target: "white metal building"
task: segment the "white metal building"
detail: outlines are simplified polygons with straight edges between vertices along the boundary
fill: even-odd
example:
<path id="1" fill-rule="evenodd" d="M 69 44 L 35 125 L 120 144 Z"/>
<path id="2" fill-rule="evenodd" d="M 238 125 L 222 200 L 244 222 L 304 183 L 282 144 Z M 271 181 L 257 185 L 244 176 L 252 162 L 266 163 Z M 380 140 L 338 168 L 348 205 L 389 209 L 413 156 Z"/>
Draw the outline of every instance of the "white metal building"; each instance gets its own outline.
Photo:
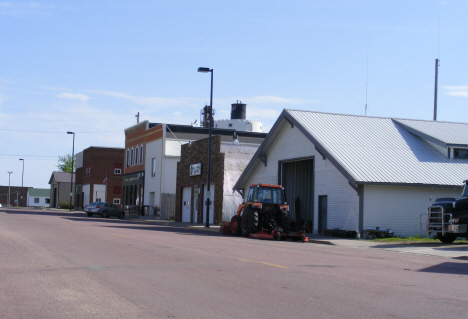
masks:
<path id="1" fill-rule="evenodd" d="M 359 116 L 292 110 L 284 110 L 234 187 L 242 193 L 252 183 L 265 183 L 280 184 L 284 186 L 293 219 L 311 221 L 314 233 L 321 233 L 326 229 L 336 228 L 356 231 L 360 235 L 365 229 L 376 227 L 392 229 L 396 235 L 411 236 L 416 234 L 425 235 L 420 229 L 420 214 L 424 214 L 428 206 L 438 197 L 460 197 L 462 182 L 468 178 L 468 124 Z"/>

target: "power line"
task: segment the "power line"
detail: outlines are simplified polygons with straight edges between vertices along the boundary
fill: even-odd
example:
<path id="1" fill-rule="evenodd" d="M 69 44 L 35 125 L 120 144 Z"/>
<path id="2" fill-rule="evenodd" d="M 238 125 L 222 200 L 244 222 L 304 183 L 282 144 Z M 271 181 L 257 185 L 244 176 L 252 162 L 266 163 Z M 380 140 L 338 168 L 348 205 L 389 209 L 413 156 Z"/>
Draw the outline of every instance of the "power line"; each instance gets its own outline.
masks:
<path id="1" fill-rule="evenodd" d="M 58 134 L 64 134 L 67 132 L 63 131 L 40 131 L 22 130 L 2 129 L 0 129 L 0 131 L 14 132 L 18 132 L 37 133 Z M 105 133 L 108 133 L 123 132 L 123 130 L 120 130 L 116 131 L 94 131 L 84 132 L 76 131 L 76 133 L 85 134 Z"/>
<path id="2" fill-rule="evenodd" d="M 58 157 L 61 155 L 53 156 L 48 156 L 32 155 L 25 155 L 9 154 L 0 154 L 0 156 L 9 156 L 20 157 L 18 156 L 25 157 L 50 157 L 48 158 L 53 157 Z"/>

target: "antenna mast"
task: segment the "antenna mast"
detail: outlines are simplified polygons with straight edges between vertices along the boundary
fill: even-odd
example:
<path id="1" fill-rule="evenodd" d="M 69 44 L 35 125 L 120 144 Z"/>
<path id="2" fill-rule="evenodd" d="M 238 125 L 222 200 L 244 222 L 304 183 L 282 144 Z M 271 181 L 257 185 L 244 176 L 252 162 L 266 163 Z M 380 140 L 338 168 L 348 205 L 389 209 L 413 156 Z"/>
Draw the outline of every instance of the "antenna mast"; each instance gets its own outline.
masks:
<path id="1" fill-rule="evenodd" d="M 439 59 L 436 59 L 435 62 L 435 79 L 434 98 L 434 109 L 433 120 L 436 121 L 437 119 L 437 99 L 438 81 L 438 73 Z"/>
<path id="2" fill-rule="evenodd" d="M 140 114 L 139 111 L 135 116 L 137 119 L 137 124 L 139 124 L 139 120 Z"/>

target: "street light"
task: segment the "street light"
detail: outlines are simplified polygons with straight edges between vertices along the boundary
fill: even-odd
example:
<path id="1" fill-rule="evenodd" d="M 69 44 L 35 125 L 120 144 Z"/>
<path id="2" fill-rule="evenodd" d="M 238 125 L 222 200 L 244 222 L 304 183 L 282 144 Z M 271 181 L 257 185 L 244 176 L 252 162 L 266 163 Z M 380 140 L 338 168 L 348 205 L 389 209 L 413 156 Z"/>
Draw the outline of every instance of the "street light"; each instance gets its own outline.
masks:
<path id="1" fill-rule="evenodd" d="M 209 135 L 208 156 L 207 189 L 206 213 L 206 228 L 210 228 L 209 223 L 209 210 L 211 194 L 210 193 L 210 184 L 211 162 L 211 150 L 212 130 L 212 126 L 213 122 L 212 117 L 212 108 L 213 86 L 213 69 L 211 69 L 203 67 L 199 67 L 197 72 L 206 73 L 211 72 L 211 91 L 210 96 L 209 119 Z"/>
<path id="2" fill-rule="evenodd" d="M 23 189 L 24 173 L 24 159 L 20 159 L 18 160 L 23 161 L 23 165 L 22 176 L 22 180 L 21 195 L 21 200 L 23 200 Z"/>
<path id="3" fill-rule="evenodd" d="M 9 174 L 9 183 L 8 194 L 7 198 L 8 196 L 8 200 L 7 207 L 11 206 L 10 205 L 10 178 L 12 173 L 14 172 L 11 171 L 6 172 Z"/>
<path id="4" fill-rule="evenodd" d="M 71 211 L 72 204 L 72 200 L 73 190 L 72 191 L 73 183 L 73 178 L 74 160 L 74 146 L 75 136 L 75 132 L 67 132 L 67 134 L 73 134 L 73 141 L 72 156 L 72 160 L 71 177 L 70 194 L 70 198 L 69 211 Z"/>

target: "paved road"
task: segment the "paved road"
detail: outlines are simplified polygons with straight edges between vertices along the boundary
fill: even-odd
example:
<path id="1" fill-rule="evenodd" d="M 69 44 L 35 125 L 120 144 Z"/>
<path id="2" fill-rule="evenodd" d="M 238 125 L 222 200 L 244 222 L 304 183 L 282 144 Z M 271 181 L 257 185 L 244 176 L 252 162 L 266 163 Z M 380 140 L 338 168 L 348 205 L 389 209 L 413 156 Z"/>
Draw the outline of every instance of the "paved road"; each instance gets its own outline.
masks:
<path id="1" fill-rule="evenodd" d="M 342 245 L 265 241 L 218 235 L 214 233 L 162 225 L 142 224 L 125 220 L 89 218 L 84 215 L 41 211 L 24 211 L 0 209 L 0 311 L 2 318 L 286 318 L 465 318 L 468 298 L 468 264 L 466 260 L 394 252 L 377 248 L 353 249 Z"/>

